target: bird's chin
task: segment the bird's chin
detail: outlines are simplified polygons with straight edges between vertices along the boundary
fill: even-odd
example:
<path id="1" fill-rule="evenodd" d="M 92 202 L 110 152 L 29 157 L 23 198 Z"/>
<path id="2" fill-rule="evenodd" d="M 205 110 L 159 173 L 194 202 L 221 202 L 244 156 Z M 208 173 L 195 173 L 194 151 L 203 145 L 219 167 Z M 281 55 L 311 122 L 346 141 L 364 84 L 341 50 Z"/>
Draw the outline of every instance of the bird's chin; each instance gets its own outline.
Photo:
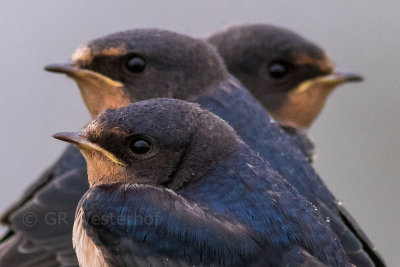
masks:
<path id="1" fill-rule="evenodd" d="M 90 151 L 83 149 L 81 151 L 85 158 L 87 162 L 87 169 L 88 179 L 90 187 L 106 184 L 122 183 L 126 183 L 128 180 L 126 172 L 124 166 L 122 166 L 113 162 L 105 156 L 100 153 L 96 152 Z"/>
<path id="2" fill-rule="evenodd" d="M 77 83 L 81 94 L 87 108 L 92 118 L 94 118 L 108 109 L 116 109 L 127 105 L 130 103 L 130 99 L 122 87 L 113 86 L 109 84 L 106 84 L 101 80 L 94 78 L 90 79 L 74 78 Z"/>

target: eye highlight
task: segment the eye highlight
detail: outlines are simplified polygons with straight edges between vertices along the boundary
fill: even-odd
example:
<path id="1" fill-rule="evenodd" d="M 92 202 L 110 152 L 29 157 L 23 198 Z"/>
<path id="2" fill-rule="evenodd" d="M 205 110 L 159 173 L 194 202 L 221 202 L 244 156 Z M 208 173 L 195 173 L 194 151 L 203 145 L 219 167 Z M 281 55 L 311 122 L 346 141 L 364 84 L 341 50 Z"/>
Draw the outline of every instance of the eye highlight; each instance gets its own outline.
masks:
<path id="1" fill-rule="evenodd" d="M 146 61 L 142 58 L 139 56 L 136 55 L 132 56 L 126 61 L 125 66 L 127 70 L 133 73 L 140 73 L 144 71 L 146 67 Z"/>
<path id="2" fill-rule="evenodd" d="M 137 137 L 135 138 L 134 138 L 130 141 L 129 146 L 130 150 L 136 155 L 142 156 L 147 154 L 151 151 L 152 147 L 151 143 L 147 140 L 142 137 Z"/>
<path id="3" fill-rule="evenodd" d="M 268 71 L 270 76 L 275 79 L 279 79 L 283 78 L 287 75 L 289 71 L 288 67 L 285 63 L 281 62 L 272 62 L 268 67 Z"/>

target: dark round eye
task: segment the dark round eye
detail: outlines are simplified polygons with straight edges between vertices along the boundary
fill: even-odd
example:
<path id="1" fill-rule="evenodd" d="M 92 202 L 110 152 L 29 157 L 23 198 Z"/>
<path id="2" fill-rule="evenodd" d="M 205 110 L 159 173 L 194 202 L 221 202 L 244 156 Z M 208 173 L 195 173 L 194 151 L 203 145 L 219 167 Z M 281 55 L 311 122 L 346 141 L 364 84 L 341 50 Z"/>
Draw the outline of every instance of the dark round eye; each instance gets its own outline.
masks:
<path id="1" fill-rule="evenodd" d="M 279 62 L 274 62 L 268 66 L 268 70 L 271 77 L 275 79 L 280 79 L 284 77 L 288 74 L 288 70 L 287 66 L 283 63 Z"/>
<path id="2" fill-rule="evenodd" d="M 142 138 L 134 138 L 130 143 L 130 148 L 133 153 L 137 155 L 143 155 L 147 153 L 151 150 L 151 144 L 146 140 Z"/>
<path id="3" fill-rule="evenodd" d="M 132 57 L 128 59 L 125 65 L 128 70 L 133 73 L 139 73 L 143 72 L 146 66 L 146 63 L 144 59 L 138 56 L 132 56 Z"/>

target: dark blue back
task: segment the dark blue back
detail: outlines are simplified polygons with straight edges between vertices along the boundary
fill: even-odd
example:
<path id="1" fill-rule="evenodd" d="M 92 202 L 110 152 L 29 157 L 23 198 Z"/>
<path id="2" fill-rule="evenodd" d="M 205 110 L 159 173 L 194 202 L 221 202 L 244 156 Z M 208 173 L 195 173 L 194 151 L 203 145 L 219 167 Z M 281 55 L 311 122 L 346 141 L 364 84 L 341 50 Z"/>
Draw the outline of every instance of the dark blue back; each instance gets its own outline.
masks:
<path id="1" fill-rule="evenodd" d="M 336 203 L 335 199 L 318 175 L 297 147 L 293 146 L 292 142 L 287 134 L 285 134 L 275 121 L 247 90 L 242 87 L 239 82 L 232 78 L 229 82 L 222 85 L 222 90 L 210 90 L 205 94 L 199 97 L 194 101 L 222 118 L 232 126 L 241 138 L 265 160 L 271 167 L 279 172 L 284 179 L 285 179 L 301 193 L 314 203 L 321 201 L 330 208 L 335 209 Z"/>

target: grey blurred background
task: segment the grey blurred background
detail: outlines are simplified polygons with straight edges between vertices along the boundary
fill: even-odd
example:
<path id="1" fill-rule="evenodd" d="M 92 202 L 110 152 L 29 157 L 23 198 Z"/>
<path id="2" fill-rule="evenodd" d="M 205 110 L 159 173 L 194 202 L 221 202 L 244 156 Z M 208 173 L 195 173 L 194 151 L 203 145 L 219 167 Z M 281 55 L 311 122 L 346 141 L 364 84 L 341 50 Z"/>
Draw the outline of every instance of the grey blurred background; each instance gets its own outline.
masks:
<path id="1" fill-rule="evenodd" d="M 380 250 L 390 267 L 395 266 L 400 262 L 398 247 L 400 240 L 399 192 L 400 188 L 400 137 L 400 86 L 398 70 L 400 59 L 400 2 L 395 0 L 382 2 L 362 0 L 344 1 L 240 1 L 236 0 L 178 1 L 98 1 L 47 1 L 2 1 L 0 12 L 0 69 L 1 84 L 0 111 L 1 139 L 0 168 L 1 172 L 0 211 L 17 199 L 24 189 L 59 156 L 65 145 L 51 138 L 52 133 L 67 130 L 77 130 L 90 120 L 74 82 L 64 77 L 44 72 L 42 68 L 45 64 L 66 61 L 78 45 L 92 39 L 112 32 L 141 27 L 157 27 L 201 37 L 232 24 L 262 22 L 284 26 L 296 31 L 321 45 L 341 68 L 362 73 L 366 79 L 364 83 L 347 85 L 339 88 L 331 97 L 322 115 L 315 124 L 311 134 L 317 146 L 318 157 L 316 168 L 338 199 L 342 200 Z"/>

